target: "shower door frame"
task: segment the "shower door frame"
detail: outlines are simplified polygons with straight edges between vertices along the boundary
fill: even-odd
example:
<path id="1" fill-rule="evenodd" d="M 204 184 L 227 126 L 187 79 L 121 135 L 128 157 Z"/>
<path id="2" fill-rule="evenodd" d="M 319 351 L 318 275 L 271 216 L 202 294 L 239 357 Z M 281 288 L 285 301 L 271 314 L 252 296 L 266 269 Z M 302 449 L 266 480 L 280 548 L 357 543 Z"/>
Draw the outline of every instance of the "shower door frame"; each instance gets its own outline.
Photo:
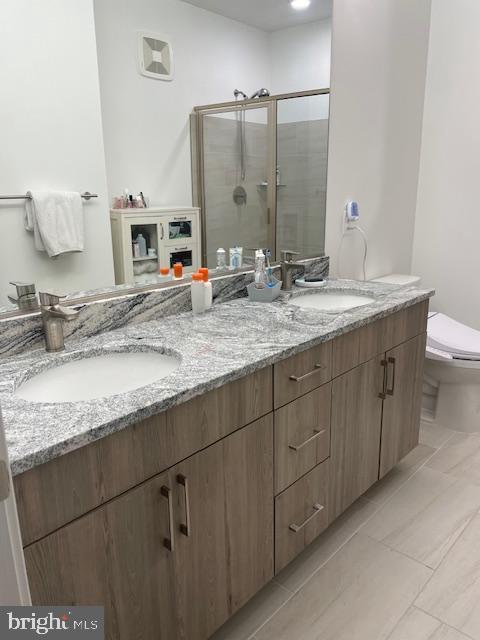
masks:
<path id="1" fill-rule="evenodd" d="M 194 107 L 190 119 L 191 141 L 193 206 L 200 207 L 201 233 L 201 245 L 202 263 L 207 264 L 206 212 L 205 189 L 204 145 L 204 117 L 208 115 L 267 107 L 267 191 L 267 237 L 274 256 L 273 262 L 279 263 L 279 258 L 276 254 L 277 216 L 277 196 L 276 179 L 277 157 L 277 103 L 282 100 L 312 96 L 330 94 L 330 88 L 319 88 L 310 90 L 286 93 L 258 98 L 203 105 Z"/>

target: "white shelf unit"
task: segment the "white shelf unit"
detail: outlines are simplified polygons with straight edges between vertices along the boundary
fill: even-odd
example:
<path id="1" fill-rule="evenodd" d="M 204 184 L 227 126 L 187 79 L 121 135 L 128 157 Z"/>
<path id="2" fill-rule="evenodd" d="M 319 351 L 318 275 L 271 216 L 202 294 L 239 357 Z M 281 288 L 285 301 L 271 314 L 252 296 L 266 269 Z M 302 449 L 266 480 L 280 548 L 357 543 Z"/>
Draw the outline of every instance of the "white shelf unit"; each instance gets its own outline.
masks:
<path id="1" fill-rule="evenodd" d="M 145 284 L 157 282 L 160 267 L 173 267 L 174 262 L 182 262 L 186 273 L 196 272 L 200 265 L 200 222 L 199 209 L 191 207 L 152 207 L 144 209 L 110 209 L 115 278 L 116 284 Z M 147 248 L 155 249 L 156 257 L 143 256 L 134 259 L 132 244 L 140 232 L 146 238 Z"/>

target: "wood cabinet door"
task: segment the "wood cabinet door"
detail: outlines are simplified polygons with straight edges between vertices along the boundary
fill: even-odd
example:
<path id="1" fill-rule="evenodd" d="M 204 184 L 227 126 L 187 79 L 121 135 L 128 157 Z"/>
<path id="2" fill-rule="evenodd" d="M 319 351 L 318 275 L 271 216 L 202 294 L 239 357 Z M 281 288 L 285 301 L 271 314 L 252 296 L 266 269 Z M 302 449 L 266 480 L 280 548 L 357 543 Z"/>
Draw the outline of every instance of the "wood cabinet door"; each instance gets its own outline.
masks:
<path id="1" fill-rule="evenodd" d="M 105 611 L 106 639 L 111 640 L 171 640 L 177 638 L 174 600 L 173 555 L 175 543 L 172 550 L 170 525 L 173 502 L 168 483 L 168 474 L 162 474 L 60 529 L 25 549 L 25 557 L 33 604 L 42 605 L 104 605 Z"/>
<path id="2" fill-rule="evenodd" d="M 383 377 L 382 356 L 378 356 L 335 379 L 332 388 L 331 440 L 330 520 L 335 519 L 372 485 L 378 480 L 378 472 L 382 415 L 382 400 L 379 394 L 383 391 Z"/>
<path id="3" fill-rule="evenodd" d="M 384 401 L 381 444 L 380 469 L 380 479 L 389 471 L 418 444 L 425 354 L 426 334 L 422 334 L 406 342 L 387 352 L 386 357 L 387 374 L 386 379 L 386 397 Z"/>
<path id="4" fill-rule="evenodd" d="M 171 483 L 176 483 L 176 498 L 175 507 L 178 535 L 175 553 L 176 597 L 178 613 L 179 636 L 183 640 L 205 640 L 266 583 L 273 577 L 273 420 L 270 414 L 179 464 L 170 471 Z"/>

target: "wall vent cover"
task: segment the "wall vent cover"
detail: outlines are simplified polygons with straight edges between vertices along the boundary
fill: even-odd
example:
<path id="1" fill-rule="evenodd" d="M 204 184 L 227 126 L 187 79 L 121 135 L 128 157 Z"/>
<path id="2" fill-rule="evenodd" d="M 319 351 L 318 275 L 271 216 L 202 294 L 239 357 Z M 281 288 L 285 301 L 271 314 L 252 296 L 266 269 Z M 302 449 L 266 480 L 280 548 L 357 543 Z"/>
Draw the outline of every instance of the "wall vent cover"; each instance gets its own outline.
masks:
<path id="1" fill-rule="evenodd" d="M 163 80 L 173 80 L 173 53 L 171 44 L 160 36 L 148 33 L 138 33 L 138 45 L 139 67 L 141 74 L 150 77 Z"/>

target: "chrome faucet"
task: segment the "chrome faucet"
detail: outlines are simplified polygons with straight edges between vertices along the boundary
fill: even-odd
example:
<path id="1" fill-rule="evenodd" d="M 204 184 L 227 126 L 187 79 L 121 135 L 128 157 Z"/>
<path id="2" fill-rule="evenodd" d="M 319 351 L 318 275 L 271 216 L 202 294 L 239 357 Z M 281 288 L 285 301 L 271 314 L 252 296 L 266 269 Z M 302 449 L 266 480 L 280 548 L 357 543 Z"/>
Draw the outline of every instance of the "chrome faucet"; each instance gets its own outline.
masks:
<path id="1" fill-rule="evenodd" d="M 293 257 L 300 254 L 297 252 L 286 250 L 281 251 L 282 260 L 280 264 L 282 285 L 282 290 L 289 291 L 292 289 L 295 279 L 305 272 L 305 265 L 301 263 L 293 261 Z"/>
<path id="2" fill-rule="evenodd" d="M 31 283 L 15 282 L 10 282 L 16 289 L 17 296 L 15 297 L 8 295 L 9 301 L 17 305 L 20 310 L 34 310 L 38 309 L 38 302 L 36 294 L 35 284 Z"/>
<path id="3" fill-rule="evenodd" d="M 46 348 L 47 352 L 57 352 L 65 349 L 64 341 L 63 322 L 72 320 L 78 316 L 79 312 L 71 308 L 59 305 L 61 299 L 67 296 L 44 292 L 39 292 L 42 321 L 44 330 Z"/>

